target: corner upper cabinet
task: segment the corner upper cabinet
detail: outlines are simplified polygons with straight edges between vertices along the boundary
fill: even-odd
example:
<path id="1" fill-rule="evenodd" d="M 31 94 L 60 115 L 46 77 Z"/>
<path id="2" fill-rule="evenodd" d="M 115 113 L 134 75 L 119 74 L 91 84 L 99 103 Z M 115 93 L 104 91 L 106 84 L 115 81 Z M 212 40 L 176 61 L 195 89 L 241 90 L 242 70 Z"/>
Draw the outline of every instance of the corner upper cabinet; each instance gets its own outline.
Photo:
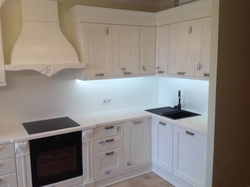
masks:
<path id="1" fill-rule="evenodd" d="M 169 27 L 168 25 L 164 25 L 166 26 L 161 26 L 156 28 L 156 74 L 162 74 L 167 75 L 168 59 L 168 53 L 169 55 L 168 49 L 169 49 L 168 45 L 169 41 L 168 37 Z"/>
<path id="2" fill-rule="evenodd" d="M 135 26 L 114 26 L 113 29 L 113 53 L 114 71 L 114 75 L 119 75 L 117 76 L 126 75 L 135 75 L 139 74 L 139 27 Z"/>
<path id="3" fill-rule="evenodd" d="M 198 19 L 196 22 L 196 51 L 195 76 L 199 76 L 201 77 L 206 76 L 204 77 L 209 76 L 210 68 L 210 55 L 211 35 L 211 17 L 207 17 L 207 18 Z"/>
<path id="4" fill-rule="evenodd" d="M 154 74 L 155 72 L 155 51 L 156 43 L 155 39 L 156 35 L 156 31 L 155 27 L 140 27 L 140 70 L 140 74 Z"/>
<path id="5" fill-rule="evenodd" d="M 110 25 L 100 24 L 82 23 L 81 26 L 82 34 L 81 32 L 82 38 L 82 44 L 83 46 L 80 53 L 80 58 L 82 62 L 86 62 L 87 64 L 87 68 L 83 71 L 85 72 L 85 76 L 90 78 L 99 77 L 111 77 L 113 76 L 113 72 L 112 49 L 112 26 Z"/>
<path id="6" fill-rule="evenodd" d="M 169 74 L 176 75 L 186 75 L 193 76 L 194 74 L 195 55 L 196 49 L 195 38 L 196 34 L 196 23 L 195 19 L 190 21 L 182 22 L 169 25 Z"/>

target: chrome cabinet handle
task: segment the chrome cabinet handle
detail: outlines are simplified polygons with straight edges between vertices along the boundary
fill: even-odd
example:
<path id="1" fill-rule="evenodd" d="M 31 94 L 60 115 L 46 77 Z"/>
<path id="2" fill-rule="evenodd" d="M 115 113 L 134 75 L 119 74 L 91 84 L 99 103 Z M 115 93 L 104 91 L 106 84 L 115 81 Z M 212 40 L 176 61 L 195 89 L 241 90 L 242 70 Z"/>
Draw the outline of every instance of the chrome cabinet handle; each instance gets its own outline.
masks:
<path id="1" fill-rule="evenodd" d="M 159 124 L 165 126 L 166 124 L 167 123 L 161 122 L 159 122 Z"/>
<path id="2" fill-rule="evenodd" d="M 131 72 L 124 72 L 124 75 L 131 75 Z"/>
<path id="3" fill-rule="evenodd" d="M 106 156 L 109 156 L 114 154 L 116 152 L 113 151 L 111 152 L 106 153 Z"/>
<path id="4" fill-rule="evenodd" d="M 109 126 L 104 128 L 107 130 L 109 130 L 114 128 L 114 126 Z"/>
<path id="5" fill-rule="evenodd" d="M 142 68 L 144 71 L 147 71 L 147 69 L 145 65 L 143 65 Z"/>
<path id="6" fill-rule="evenodd" d="M 98 74 L 95 74 L 95 76 L 100 77 L 105 75 L 102 73 Z"/>
<path id="7" fill-rule="evenodd" d="M 209 76 L 209 73 L 204 73 L 204 76 Z"/>
<path id="8" fill-rule="evenodd" d="M 188 135 L 193 136 L 196 134 L 189 131 L 184 132 Z"/>
<path id="9" fill-rule="evenodd" d="M 107 143 L 114 142 L 114 138 L 110 139 L 104 141 Z"/>
<path id="10" fill-rule="evenodd" d="M 183 75 L 187 72 L 177 72 L 177 74 L 182 75 Z"/>
<path id="11" fill-rule="evenodd" d="M 133 124 L 138 125 L 136 124 L 141 124 L 143 122 L 141 121 L 134 121 Z"/>
<path id="12" fill-rule="evenodd" d="M 107 169 L 109 170 L 105 170 L 105 173 L 106 175 L 111 173 L 111 169 Z"/>
<path id="13" fill-rule="evenodd" d="M 189 26 L 188 29 L 188 34 L 191 34 L 192 32 L 192 26 Z"/>
<path id="14" fill-rule="evenodd" d="M 106 28 L 104 28 L 104 32 L 106 36 L 107 35 L 109 34 L 109 30 L 106 26 Z"/>
<path id="15" fill-rule="evenodd" d="M 133 164 L 130 160 L 128 163 L 127 161 L 127 166 L 131 166 Z"/>
<path id="16" fill-rule="evenodd" d="M 105 143 L 106 142 L 102 141 L 98 143 L 99 147 L 104 146 L 105 146 Z"/>

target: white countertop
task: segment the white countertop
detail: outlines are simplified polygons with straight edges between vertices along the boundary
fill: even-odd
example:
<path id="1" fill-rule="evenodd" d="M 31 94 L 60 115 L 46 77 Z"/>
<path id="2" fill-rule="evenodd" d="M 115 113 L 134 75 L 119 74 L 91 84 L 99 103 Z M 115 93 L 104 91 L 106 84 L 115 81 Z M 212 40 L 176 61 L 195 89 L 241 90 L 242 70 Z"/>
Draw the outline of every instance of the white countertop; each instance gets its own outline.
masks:
<path id="1" fill-rule="evenodd" d="M 68 128 L 41 133 L 29 135 L 26 131 L 21 123 L 18 124 L 0 125 L 0 144 L 11 142 L 16 142 L 29 140 L 44 137 L 51 136 L 64 133 L 73 132 L 81 130 L 92 129 L 98 126 L 106 125 L 112 123 L 117 123 L 144 118 L 148 118 L 152 117 L 172 124 L 177 125 L 188 128 L 191 130 L 195 130 L 205 135 L 207 134 L 207 116 L 202 115 L 202 116 L 186 118 L 178 120 L 172 120 L 168 118 L 162 117 L 145 111 L 145 109 L 156 108 L 158 107 L 141 106 L 139 107 L 125 108 L 121 109 L 111 110 L 99 112 L 73 116 L 68 116 L 73 120 L 81 126 L 76 127 Z"/>

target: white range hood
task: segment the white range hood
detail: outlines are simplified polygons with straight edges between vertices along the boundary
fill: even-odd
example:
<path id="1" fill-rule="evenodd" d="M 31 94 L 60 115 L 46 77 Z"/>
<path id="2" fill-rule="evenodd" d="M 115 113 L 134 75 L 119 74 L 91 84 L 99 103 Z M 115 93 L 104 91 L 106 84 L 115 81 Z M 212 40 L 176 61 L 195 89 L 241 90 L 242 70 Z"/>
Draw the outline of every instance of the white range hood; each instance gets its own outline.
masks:
<path id="1" fill-rule="evenodd" d="M 21 4 L 22 24 L 21 31 L 15 44 L 12 52 L 10 60 L 10 64 L 5 65 L 5 69 L 9 71 L 29 70 L 33 70 L 38 71 L 45 75 L 50 76 L 54 74 L 63 69 L 72 68 L 83 68 L 87 66 L 79 61 L 76 52 L 72 46 L 69 42 L 64 36 L 60 28 L 58 18 L 58 6 L 56 1 L 44 0 L 21 0 Z"/>

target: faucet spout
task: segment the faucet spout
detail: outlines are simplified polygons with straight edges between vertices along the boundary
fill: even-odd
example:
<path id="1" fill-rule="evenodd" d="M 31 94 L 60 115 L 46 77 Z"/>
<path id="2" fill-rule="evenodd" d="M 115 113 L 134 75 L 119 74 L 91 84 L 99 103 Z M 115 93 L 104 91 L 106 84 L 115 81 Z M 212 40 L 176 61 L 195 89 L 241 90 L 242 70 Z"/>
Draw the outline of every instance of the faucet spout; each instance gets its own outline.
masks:
<path id="1" fill-rule="evenodd" d="M 174 108 L 180 110 L 181 110 L 181 91 L 179 89 L 178 94 L 178 105 L 175 105 Z"/>

